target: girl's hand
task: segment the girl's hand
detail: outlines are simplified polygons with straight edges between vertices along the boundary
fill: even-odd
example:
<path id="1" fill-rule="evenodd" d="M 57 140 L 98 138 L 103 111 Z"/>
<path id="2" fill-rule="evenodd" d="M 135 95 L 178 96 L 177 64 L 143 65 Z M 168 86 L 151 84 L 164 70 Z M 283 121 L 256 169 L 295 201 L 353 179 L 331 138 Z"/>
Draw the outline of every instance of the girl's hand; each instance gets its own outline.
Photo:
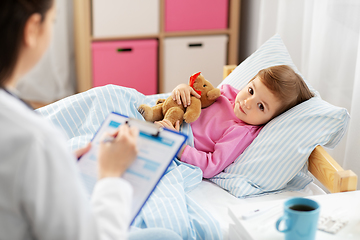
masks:
<path id="1" fill-rule="evenodd" d="M 186 84 L 180 84 L 172 91 L 171 96 L 174 101 L 177 101 L 178 105 L 184 104 L 183 105 L 185 108 L 191 104 L 191 95 L 196 97 L 197 98 L 201 98 L 201 97 L 193 88 Z"/>
<path id="2" fill-rule="evenodd" d="M 176 122 L 174 127 L 171 122 L 169 120 L 165 119 L 164 120 L 155 122 L 154 123 L 160 126 L 165 127 L 167 128 L 178 132 L 180 129 L 180 125 L 179 121 Z"/>
<path id="3" fill-rule="evenodd" d="M 98 178 L 101 179 L 107 177 L 120 177 L 133 162 L 138 152 L 137 145 L 137 138 L 139 134 L 139 129 L 132 127 L 130 127 L 126 124 L 122 124 L 115 133 L 111 134 L 105 134 L 102 139 L 107 139 L 109 138 L 114 140 L 108 141 L 101 141 L 99 149 L 98 158 Z"/>

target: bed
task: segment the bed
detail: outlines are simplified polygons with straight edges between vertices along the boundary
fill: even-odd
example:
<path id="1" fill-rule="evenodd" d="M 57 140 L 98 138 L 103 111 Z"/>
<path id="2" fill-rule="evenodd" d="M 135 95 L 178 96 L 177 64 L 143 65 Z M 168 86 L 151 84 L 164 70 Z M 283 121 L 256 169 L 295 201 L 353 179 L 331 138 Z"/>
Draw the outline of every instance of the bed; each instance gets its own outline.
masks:
<path id="1" fill-rule="evenodd" d="M 222 230 L 224 239 L 228 238 L 230 224 L 234 221 L 229 217 L 228 210 L 243 204 L 277 200 L 290 198 L 291 197 L 303 197 L 333 193 L 353 191 L 357 190 L 357 176 L 352 170 L 344 170 L 326 151 L 322 146 L 317 145 L 308 158 L 308 168 L 309 172 L 315 179 L 315 181 L 309 184 L 302 189 L 297 191 L 284 192 L 276 194 L 272 194 L 259 197 L 252 197 L 241 199 L 237 198 L 225 191 L 221 187 L 206 179 L 201 182 L 195 191 L 190 192 L 189 195 L 195 200 L 202 203 L 203 207 L 209 211 L 219 222 Z M 224 66 L 224 80 L 237 66 L 235 65 Z"/>
<path id="2" fill-rule="evenodd" d="M 332 105 L 323 101 L 317 91 L 309 86 L 317 96 L 297 106 L 269 122 L 249 147 L 228 167 L 221 173 L 210 179 L 203 179 L 199 168 L 174 160 L 132 225 L 132 229 L 158 227 L 172 229 L 185 239 L 227 239 L 229 226 L 228 208 L 249 202 L 264 201 L 287 198 L 293 196 L 306 196 L 327 193 L 312 181 L 314 177 L 331 192 L 339 192 L 356 190 L 357 176 L 350 170 L 344 170 L 326 152 L 322 146 L 332 148 L 336 146 L 346 132 L 349 116 L 347 110 Z M 109 112 L 115 111 L 135 118 L 142 119 L 136 108 L 143 103 L 154 105 L 157 99 L 169 97 L 169 93 L 145 96 L 133 89 L 112 85 L 100 87 L 66 98 L 37 110 L 41 114 L 63 130 L 68 139 L 69 147 L 74 150 L 85 145 L 89 141 Z M 297 71 L 280 37 L 276 35 L 270 39 L 253 54 L 238 66 L 225 66 L 224 72 L 226 77 L 221 84 L 230 84 L 239 89 L 246 85 L 247 81 L 261 69 L 273 65 L 287 64 L 291 66 Z M 182 124 L 181 131 L 188 136 L 187 144 L 194 145 L 190 124 Z"/>

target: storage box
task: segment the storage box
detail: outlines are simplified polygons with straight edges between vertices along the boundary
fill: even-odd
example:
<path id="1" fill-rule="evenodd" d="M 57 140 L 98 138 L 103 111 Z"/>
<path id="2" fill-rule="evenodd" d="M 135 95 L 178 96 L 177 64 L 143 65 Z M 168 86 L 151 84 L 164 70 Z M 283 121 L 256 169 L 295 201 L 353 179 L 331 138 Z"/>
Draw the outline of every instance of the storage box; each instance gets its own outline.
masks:
<path id="1" fill-rule="evenodd" d="M 174 31 L 208 30 L 212 30 L 225 29 L 228 27 L 228 0 L 165 0 L 165 31 L 169 32 Z"/>
<path id="2" fill-rule="evenodd" d="M 114 84 L 123 86 L 133 88 L 144 94 L 157 94 L 157 78 L 158 42 L 154 39 L 150 39 L 148 40 L 120 41 L 108 42 L 92 42 L 92 49 L 93 75 L 93 86 L 95 87 L 110 84 Z"/>
<path id="3" fill-rule="evenodd" d="M 223 66 L 226 65 L 228 36 L 226 35 L 215 35 L 211 36 L 187 37 L 166 38 L 164 41 L 164 73 L 163 92 L 170 92 L 179 84 L 188 82 L 191 75 L 196 72 L 202 72 L 203 76 L 212 83 L 215 87 L 222 81 L 223 73 Z"/>
<path id="4" fill-rule="evenodd" d="M 128 36 L 159 34 L 159 1 L 161 0 L 92 0 L 93 37 L 105 37 Z"/>

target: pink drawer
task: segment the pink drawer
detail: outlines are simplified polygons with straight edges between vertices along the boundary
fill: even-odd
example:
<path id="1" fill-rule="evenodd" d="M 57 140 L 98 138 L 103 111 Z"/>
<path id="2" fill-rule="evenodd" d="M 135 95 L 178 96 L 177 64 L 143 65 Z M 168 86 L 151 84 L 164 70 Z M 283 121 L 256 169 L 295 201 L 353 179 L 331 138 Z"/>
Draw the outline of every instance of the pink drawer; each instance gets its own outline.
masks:
<path id="1" fill-rule="evenodd" d="M 157 40 L 151 39 L 149 40 L 119 41 L 109 42 L 92 42 L 92 49 L 93 73 L 93 86 L 95 87 L 109 84 L 113 84 L 133 88 L 146 95 L 155 94 L 157 93 L 157 62 L 158 58 L 157 49 L 158 44 Z"/>
<path id="2" fill-rule="evenodd" d="M 179 1 L 175 0 L 165 0 L 165 31 L 169 32 L 174 31 L 208 30 L 225 29 L 228 27 L 228 0 L 183 0 Z"/>

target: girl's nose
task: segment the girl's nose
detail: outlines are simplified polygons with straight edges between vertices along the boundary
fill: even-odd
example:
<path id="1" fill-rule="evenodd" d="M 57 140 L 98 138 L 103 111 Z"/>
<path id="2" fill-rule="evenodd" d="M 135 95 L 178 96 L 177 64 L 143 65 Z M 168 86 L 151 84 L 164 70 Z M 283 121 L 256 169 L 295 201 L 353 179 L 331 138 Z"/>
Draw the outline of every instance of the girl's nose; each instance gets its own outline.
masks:
<path id="1" fill-rule="evenodd" d="M 251 103 L 250 99 L 245 99 L 244 102 L 244 106 L 247 108 L 245 109 L 250 109 L 251 107 Z"/>

